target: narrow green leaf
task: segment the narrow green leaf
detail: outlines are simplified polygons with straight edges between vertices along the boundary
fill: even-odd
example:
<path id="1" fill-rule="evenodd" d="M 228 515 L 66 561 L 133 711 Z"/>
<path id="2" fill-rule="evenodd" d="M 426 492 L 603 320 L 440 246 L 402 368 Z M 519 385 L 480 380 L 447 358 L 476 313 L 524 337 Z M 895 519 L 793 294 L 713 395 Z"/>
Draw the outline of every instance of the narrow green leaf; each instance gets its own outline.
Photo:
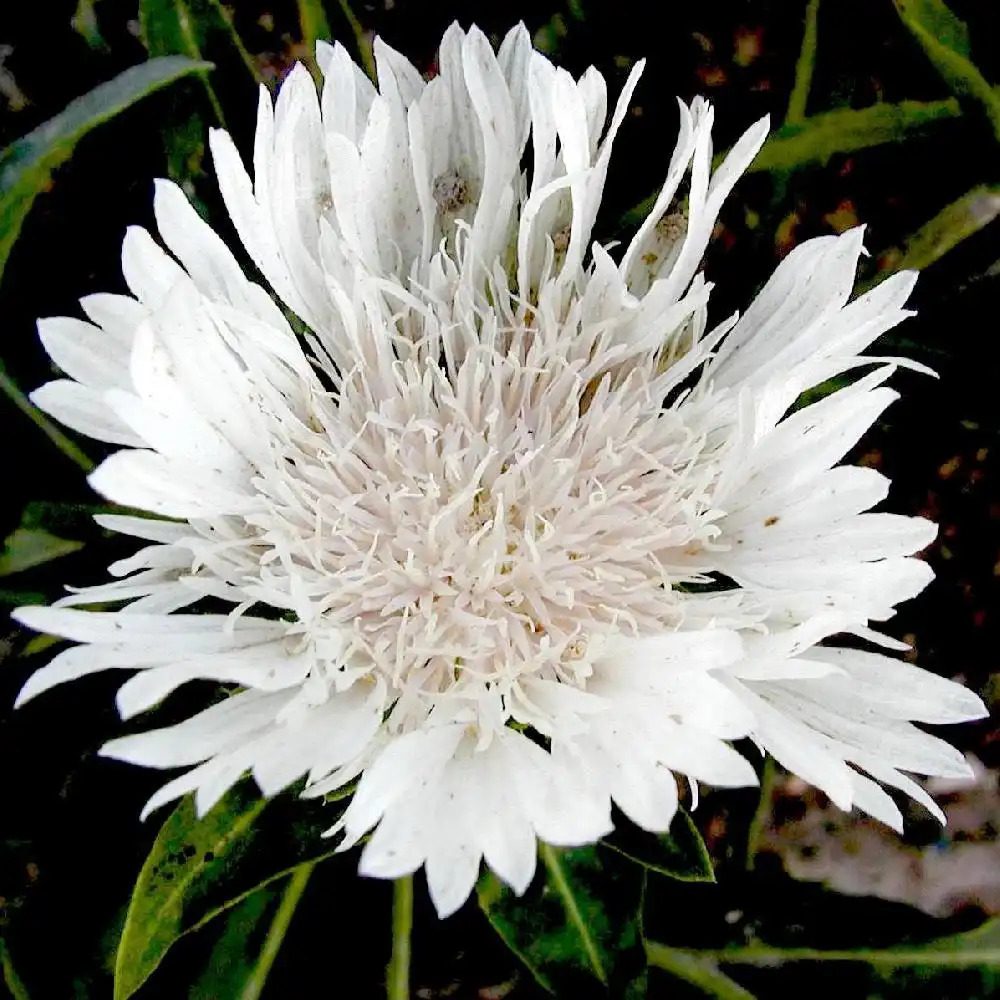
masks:
<path id="1" fill-rule="evenodd" d="M 1000 214 L 1000 185 L 984 185 L 975 187 L 947 206 L 908 238 L 903 249 L 885 255 L 880 277 L 897 270 L 908 269 L 920 270 L 933 264 L 960 243 L 994 221 Z"/>
<path id="2" fill-rule="evenodd" d="M 519 899 L 491 873 L 484 874 L 477 887 L 479 905 L 504 942 L 522 960 L 542 987 L 563 997 L 592 991 L 596 979 L 614 996 L 629 996 L 643 970 L 640 922 L 644 875 L 641 868 L 596 847 L 567 850 L 544 845 L 540 845 L 541 870 L 525 896 Z"/>
<path id="3" fill-rule="evenodd" d="M 804 29 L 800 52 L 796 65 L 794 83 L 785 118 L 785 124 L 796 124 L 805 120 L 807 104 L 815 66 L 817 50 L 817 35 L 819 0 L 807 0 L 804 18 Z"/>
<path id="4" fill-rule="evenodd" d="M 35 197 L 49 185 L 53 170 L 68 159 L 78 141 L 92 129 L 114 117 L 144 97 L 192 73 L 203 73 L 212 68 L 211 64 L 176 56 L 151 60 L 129 69 L 69 104 L 64 111 L 0 152 L 0 274 Z"/>
<path id="5" fill-rule="evenodd" d="M 3 981 L 12 1000 L 31 1000 L 28 992 L 23 982 L 17 973 L 10 956 L 3 938 L 0 938 L 0 971 L 2 971 Z"/>
<path id="6" fill-rule="evenodd" d="M 748 168 L 748 172 L 789 172 L 814 164 L 824 164 L 833 156 L 894 143 L 930 133 L 936 124 L 961 117 L 962 110 L 958 101 L 953 98 L 934 102 L 905 101 L 898 103 L 880 103 L 864 109 L 839 109 L 814 115 L 798 123 L 788 122 L 771 135 Z M 657 198 L 658 190 L 623 214 L 619 223 L 624 228 L 635 228 L 648 214 Z M 723 151 L 714 158 L 717 166 L 726 155 Z"/>
<path id="7" fill-rule="evenodd" d="M 212 926 L 221 925 L 221 931 L 216 939 L 203 971 L 187 995 L 187 1000 L 236 1000 L 254 972 L 256 961 L 256 953 L 265 934 L 267 925 L 277 908 L 279 895 L 275 888 L 267 887 L 252 894 L 222 915 Z"/>
<path id="8" fill-rule="evenodd" d="M 28 419 L 32 421 L 61 453 L 87 474 L 95 468 L 95 463 L 34 404 L 7 373 L 0 361 L 0 390 Z M 5 208 L 3 192 L 0 188 L 0 277 L 6 260 L 2 230 L 5 219 Z M 30 202 L 24 206 L 24 215 L 30 207 Z M 7 252 L 15 241 L 11 237 Z M 0 154 L 0 170 L 2 170 L 2 154 Z M 18 228 L 23 220 L 23 215 L 17 223 Z"/>
<path id="9" fill-rule="evenodd" d="M 373 82 L 377 82 L 377 70 L 374 59 L 372 37 L 371 33 L 366 31 L 356 16 L 348 0 L 338 0 L 341 10 L 351 29 L 354 38 L 361 64 L 366 73 Z"/>
<path id="10" fill-rule="evenodd" d="M 649 833 L 628 822 L 618 823 L 614 832 L 602 841 L 605 846 L 627 857 L 648 869 L 677 880 L 693 882 L 715 882 L 715 875 L 707 849 L 690 815 L 684 810 L 679 810 L 668 834 L 659 835 Z"/>
<path id="11" fill-rule="evenodd" d="M 205 817 L 197 818 L 192 799 L 184 799 L 163 825 L 140 873 L 127 913 L 116 959 L 114 1000 L 127 1000 L 142 985 L 177 940 L 248 897 L 252 893 L 305 864 L 317 862 L 334 854 L 332 842 L 320 836 L 338 817 L 331 807 L 285 795 L 265 801 L 249 780 L 228 793 Z"/>
<path id="12" fill-rule="evenodd" d="M 316 44 L 318 39 L 328 41 L 332 39 L 332 32 L 321 0 L 297 0 L 297 4 L 302 44 L 305 51 L 304 59 L 314 77 L 318 82 L 320 78 L 319 69 L 316 60 Z"/>
<path id="13" fill-rule="evenodd" d="M 934 27 L 921 22 L 914 13 L 914 6 L 918 8 L 925 5 L 914 5 L 904 0 L 893 0 L 900 18 L 951 91 L 961 101 L 969 101 L 979 105 L 991 124 L 996 138 L 1000 142 L 1000 97 L 982 75 L 974 64 L 963 54 L 938 37 Z"/>
<path id="14" fill-rule="evenodd" d="M 799 124 L 786 124 L 771 135 L 750 167 L 749 171 L 793 170 L 813 163 L 824 164 L 833 156 L 902 141 L 923 133 L 939 122 L 959 117 L 961 112 L 958 102 L 953 99 L 931 102 L 905 101 L 898 103 L 884 103 L 861 109 L 839 109 L 814 115 Z"/>
<path id="15" fill-rule="evenodd" d="M 909 18 L 920 25 L 950 49 L 965 57 L 970 57 L 970 38 L 967 24 L 956 16 L 942 0 L 897 0 L 897 8 L 903 16 Z"/>
<path id="16" fill-rule="evenodd" d="M 929 968 L 959 968 L 1000 964 L 1000 918 L 992 918 L 973 931 L 937 939 L 923 944 L 877 949 L 832 950 L 808 948 L 780 948 L 760 942 L 745 946 L 708 950 L 674 949 L 656 942 L 646 941 L 647 958 L 652 966 L 670 968 L 662 963 L 674 961 L 667 953 L 678 953 L 690 955 L 699 960 L 721 964 L 767 966 L 795 961 L 836 962 L 859 962 L 882 968 L 924 967 Z"/>
<path id="17" fill-rule="evenodd" d="M 3 550 L 0 554 L 0 577 L 10 575 L 45 563 L 77 551 L 83 547 L 83 543 L 61 538 L 41 529 L 18 527 L 4 542 Z"/>
<path id="18" fill-rule="evenodd" d="M 696 987 L 705 994 L 723 1000 L 754 1000 L 754 995 L 719 970 L 715 962 L 696 953 L 674 949 L 655 943 L 648 943 L 647 954 L 650 965 L 660 969 Z"/>

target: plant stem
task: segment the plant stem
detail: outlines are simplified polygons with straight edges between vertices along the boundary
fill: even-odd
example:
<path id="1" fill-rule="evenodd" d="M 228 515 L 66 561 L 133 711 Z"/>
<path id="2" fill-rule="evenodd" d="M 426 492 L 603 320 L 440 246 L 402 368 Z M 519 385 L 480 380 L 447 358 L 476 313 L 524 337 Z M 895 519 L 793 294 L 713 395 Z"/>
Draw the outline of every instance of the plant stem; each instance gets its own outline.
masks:
<path id="1" fill-rule="evenodd" d="M 747 837 L 745 867 L 747 871 L 752 871 L 755 866 L 760 841 L 770 814 L 776 779 L 776 767 L 772 758 L 768 755 L 765 759 L 761 776 L 758 805 L 750 824 Z"/>
<path id="2" fill-rule="evenodd" d="M 675 977 L 696 987 L 702 993 L 720 1000 L 755 1000 L 753 994 L 719 970 L 713 961 L 696 952 L 671 948 L 657 942 L 646 942 L 648 965 L 669 973 Z"/>
<path id="3" fill-rule="evenodd" d="M 294 870 L 284 891 L 281 901 L 269 928 L 262 948 L 252 975 L 240 995 L 239 1000 L 259 1000 L 268 976 L 279 951 L 294 913 L 307 885 L 316 863 L 312 862 L 301 865 Z"/>
<path id="4" fill-rule="evenodd" d="M 412 874 L 395 879 L 393 891 L 392 922 L 392 950 L 387 972 L 387 1000 L 410 1000 L 409 977 L 411 953 L 411 938 L 413 918 L 413 900 L 414 892 Z"/>

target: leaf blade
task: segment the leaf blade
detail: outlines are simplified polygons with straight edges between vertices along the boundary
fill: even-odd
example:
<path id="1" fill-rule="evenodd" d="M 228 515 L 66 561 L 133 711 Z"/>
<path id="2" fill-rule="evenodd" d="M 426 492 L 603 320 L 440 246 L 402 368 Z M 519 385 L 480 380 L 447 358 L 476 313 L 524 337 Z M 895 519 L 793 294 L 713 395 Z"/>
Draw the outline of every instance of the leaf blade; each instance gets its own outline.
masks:
<path id="1" fill-rule="evenodd" d="M 74 100 L 61 112 L 0 152 L 0 275 L 24 221 L 36 197 L 48 185 L 53 171 L 70 157 L 77 143 L 90 131 L 113 118 L 143 98 L 192 73 L 204 73 L 213 68 L 211 63 L 197 61 L 181 56 L 170 56 L 147 61 L 131 68 Z"/>
<path id="2" fill-rule="evenodd" d="M 198 819 L 191 798 L 185 799 L 165 821 L 141 870 L 127 912 L 115 964 L 115 1000 L 127 1000 L 140 988 L 179 939 L 199 928 L 269 884 L 308 863 L 314 864 L 336 853 L 328 841 L 319 836 L 335 818 L 324 806 L 284 796 L 269 800 L 262 798 L 251 782 L 245 782 L 228 793 L 208 814 Z"/>
<path id="3" fill-rule="evenodd" d="M 542 844 L 539 849 L 542 865 L 524 899 L 519 899 L 488 871 L 477 884 L 478 902 L 487 919 L 510 950 L 523 962 L 539 985 L 558 996 L 585 994 L 599 984 L 613 996 L 628 996 L 645 969 L 640 924 L 645 875 L 642 869 L 597 846 L 566 850 Z"/>
<path id="4" fill-rule="evenodd" d="M 617 822 L 615 831 L 602 841 L 603 845 L 637 863 L 647 869 L 676 880 L 688 882 L 716 882 L 715 875 L 708 851 L 689 813 L 682 809 L 676 815 L 668 833 L 661 835 L 647 833 L 633 824 Z"/>
<path id="5" fill-rule="evenodd" d="M 0 553 L 0 577 L 15 574 L 70 554 L 83 548 L 84 543 L 61 538 L 41 528 L 28 528 L 21 526 L 5 539 L 3 549 Z"/>

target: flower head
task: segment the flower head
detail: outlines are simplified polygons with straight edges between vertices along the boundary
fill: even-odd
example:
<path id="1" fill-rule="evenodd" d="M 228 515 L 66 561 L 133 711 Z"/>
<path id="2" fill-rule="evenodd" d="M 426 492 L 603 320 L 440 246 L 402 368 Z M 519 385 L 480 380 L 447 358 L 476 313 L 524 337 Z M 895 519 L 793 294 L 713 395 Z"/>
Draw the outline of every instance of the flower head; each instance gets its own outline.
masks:
<path id="1" fill-rule="evenodd" d="M 81 302 L 88 319 L 40 320 L 42 342 L 69 378 L 41 387 L 34 401 L 74 429 L 121 446 L 90 478 L 98 493 L 155 517 L 101 516 L 100 524 L 150 543 L 110 569 L 116 581 L 74 593 L 51 608 L 21 608 L 19 621 L 78 642 L 30 678 L 19 701 L 72 678 L 111 668 L 135 670 L 117 694 L 123 718 L 151 708 L 191 679 L 215 681 L 238 689 L 180 725 L 112 740 L 104 754 L 151 767 L 190 768 L 153 795 L 146 812 L 191 790 L 204 811 L 248 770 L 267 796 L 305 778 L 305 795 L 323 795 L 361 779 L 339 823 L 345 849 L 376 828 L 362 855 L 362 872 L 393 878 L 425 864 L 432 897 L 443 915 L 466 899 L 483 859 L 519 893 L 534 875 L 537 838 L 562 846 L 591 842 L 611 830 L 611 802 L 644 828 L 665 831 L 677 809 L 676 775 L 721 786 L 755 783 L 755 770 L 728 742 L 747 735 L 832 796 L 898 826 L 900 812 L 871 777 L 932 803 L 906 773 L 959 774 L 966 767 L 957 752 L 909 724 L 978 717 L 983 706 L 965 689 L 881 654 L 818 644 L 836 633 L 894 645 L 868 628 L 928 582 L 926 564 L 911 558 L 935 533 L 928 521 L 866 511 L 884 498 L 888 481 L 875 471 L 836 465 L 894 396 L 883 384 L 899 362 L 860 355 L 877 336 L 903 319 L 913 275 L 898 275 L 849 303 L 862 231 L 810 241 L 789 255 L 745 315 L 708 325 L 709 284 L 698 270 L 721 204 L 764 140 L 767 121 L 755 124 L 712 172 L 712 109 L 703 99 L 680 107 L 680 132 L 660 197 L 618 260 L 592 237 L 613 143 L 643 65 L 635 66 L 609 118 L 604 79 L 591 69 L 577 81 L 532 50 L 524 27 L 513 29 L 495 54 L 482 32 L 451 27 L 441 43 L 440 74 L 426 83 L 402 56 L 377 41 L 378 90 L 338 47 L 321 46 L 322 95 L 300 66 L 283 83 L 275 105 L 261 93 L 251 182 L 227 133 L 210 138 L 221 192 L 243 246 L 282 304 L 251 280 L 174 184 L 157 181 L 154 205 L 161 242 L 135 228 L 125 238 L 122 267 L 131 295 L 92 295 Z M 792 409 L 802 391 L 859 366 L 870 373 L 813 405 Z M 121 602 L 117 612 L 76 610 L 93 602 Z"/>

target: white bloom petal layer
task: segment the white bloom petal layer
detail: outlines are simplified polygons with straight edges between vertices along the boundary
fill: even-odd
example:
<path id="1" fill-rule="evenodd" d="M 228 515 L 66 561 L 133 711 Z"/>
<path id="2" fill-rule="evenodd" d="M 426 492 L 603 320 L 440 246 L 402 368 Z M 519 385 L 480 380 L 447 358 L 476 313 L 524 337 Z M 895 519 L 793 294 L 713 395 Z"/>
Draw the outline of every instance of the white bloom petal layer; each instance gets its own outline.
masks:
<path id="1" fill-rule="evenodd" d="M 147 543 L 111 568 L 112 580 L 15 615 L 24 625 L 75 641 L 26 682 L 19 704 L 63 682 L 108 669 L 131 670 L 116 699 L 124 718 L 149 710 L 190 680 L 215 681 L 238 689 L 180 724 L 111 740 L 104 755 L 154 768 L 189 768 L 154 794 L 144 813 L 190 791 L 204 811 L 248 772 L 267 796 L 305 778 L 305 796 L 321 796 L 360 781 L 335 833 L 345 850 L 368 835 L 360 871 L 392 878 L 424 866 L 438 913 L 451 914 L 469 895 L 483 861 L 519 894 L 535 873 L 536 843 L 586 845 L 610 831 L 612 804 L 648 831 L 667 830 L 678 806 L 678 777 L 723 786 L 755 784 L 755 770 L 729 743 L 748 735 L 847 809 L 855 805 L 898 829 L 901 815 L 878 781 L 938 808 L 908 773 L 954 775 L 965 769 L 956 751 L 912 725 L 980 718 L 984 708 L 972 692 L 895 659 L 822 642 L 849 635 L 899 648 L 869 627 L 927 584 L 931 570 L 915 556 L 935 537 L 933 524 L 871 509 L 885 499 L 889 482 L 876 472 L 837 465 L 897 395 L 884 384 L 901 360 L 865 358 L 860 352 L 902 319 L 914 276 L 902 273 L 850 302 L 862 230 L 810 241 L 789 254 L 745 314 L 709 326 L 710 284 L 698 270 L 722 203 L 765 139 L 767 120 L 752 125 L 713 173 L 712 107 L 702 99 L 679 105 L 679 138 L 653 209 L 618 259 L 593 239 L 612 149 L 643 67 L 635 65 L 610 112 L 606 83 L 593 69 L 577 80 L 533 50 L 521 25 L 494 50 L 479 29 L 450 28 L 441 42 L 438 76 L 426 82 L 403 56 L 376 40 L 377 89 L 338 46 L 320 45 L 321 93 L 301 66 L 287 75 L 275 103 L 261 90 L 251 176 L 228 134 L 209 137 L 221 194 L 243 247 L 278 299 L 246 277 L 231 252 L 170 181 L 155 183 L 157 235 L 130 228 L 121 255 L 128 295 L 91 295 L 80 303 L 88 319 L 40 320 L 41 341 L 67 377 L 37 389 L 35 403 L 71 427 L 121 447 L 90 476 L 101 495 L 154 516 L 101 516 L 101 525 Z M 827 379 L 862 367 L 873 369 L 833 395 L 796 410 L 799 394 Z M 91 613 L 71 607 L 98 602 L 121 609 Z M 195 614 L 203 600 L 229 613 Z"/>

